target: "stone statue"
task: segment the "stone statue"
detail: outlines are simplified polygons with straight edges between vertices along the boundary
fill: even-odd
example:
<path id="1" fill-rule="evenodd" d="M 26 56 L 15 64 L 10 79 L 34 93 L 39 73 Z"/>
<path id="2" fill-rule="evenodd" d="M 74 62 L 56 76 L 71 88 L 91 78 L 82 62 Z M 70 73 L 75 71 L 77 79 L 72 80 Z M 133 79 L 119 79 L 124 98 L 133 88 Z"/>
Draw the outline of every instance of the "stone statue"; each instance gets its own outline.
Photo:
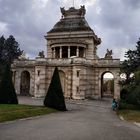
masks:
<path id="1" fill-rule="evenodd" d="M 81 15 L 85 15 L 86 9 L 85 11 L 85 6 L 83 6 L 85 5 L 81 6 L 80 11 Z"/>
<path id="2" fill-rule="evenodd" d="M 40 51 L 42 52 L 39 52 L 38 56 L 41 58 L 45 58 L 44 51 Z"/>
<path id="3" fill-rule="evenodd" d="M 107 51 L 105 55 L 105 58 L 108 59 L 112 59 L 112 54 L 113 54 L 112 50 L 107 49 Z"/>
<path id="4" fill-rule="evenodd" d="M 65 13 L 65 8 L 64 7 L 60 7 L 60 9 L 63 16 Z"/>
<path id="5" fill-rule="evenodd" d="M 21 60 L 26 60 L 27 59 L 26 55 L 27 54 L 23 51 L 21 55 L 18 57 L 20 61 Z"/>

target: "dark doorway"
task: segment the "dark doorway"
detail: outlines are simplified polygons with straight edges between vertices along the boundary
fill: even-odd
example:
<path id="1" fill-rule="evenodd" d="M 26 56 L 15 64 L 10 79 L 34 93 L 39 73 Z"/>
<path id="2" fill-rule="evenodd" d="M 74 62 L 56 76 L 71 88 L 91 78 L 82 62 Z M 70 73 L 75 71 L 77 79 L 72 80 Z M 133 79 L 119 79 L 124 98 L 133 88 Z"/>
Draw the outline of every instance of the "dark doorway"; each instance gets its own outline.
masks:
<path id="1" fill-rule="evenodd" d="M 68 58 L 68 47 L 67 46 L 63 46 L 62 49 L 62 58 Z"/>
<path id="2" fill-rule="evenodd" d="M 83 59 L 84 55 L 84 48 L 83 47 L 79 47 L 79 57 L 82 57 Z"/>
<path id="3" fill-rule="evenodd" d="M 56 47 L 55 50 L 55 58 L 60 58 L 60 47 Z"/>
<path id="4" fill-rule="evenodd" d="M 21 73 L 21 77 L 20 90 L 20 94 L 24 96 L 29 96 L 30 94 L 30 73 L 28 71 L 24 71 Z"/>
<path id="5" fill-rule="evenodd" d="M 71 56 L 76 56 L 76 51 L 77 47 L 75 46 L 70 46 L 70 56 L 73 57 Z"/>

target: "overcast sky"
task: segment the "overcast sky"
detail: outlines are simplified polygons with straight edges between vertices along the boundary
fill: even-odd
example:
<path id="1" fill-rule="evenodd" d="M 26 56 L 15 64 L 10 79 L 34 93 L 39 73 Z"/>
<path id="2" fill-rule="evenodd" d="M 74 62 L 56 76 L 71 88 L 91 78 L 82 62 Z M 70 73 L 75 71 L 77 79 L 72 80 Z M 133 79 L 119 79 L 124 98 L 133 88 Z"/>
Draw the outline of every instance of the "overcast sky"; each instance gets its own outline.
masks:
<path id="1" fill-rule="evenodd" d="M 54 25 L 61 18 L 60 7 L 64 7 L 67 9 L 73 6 L 73 0 L 0 0 L 0 36 L 4 35 L 6 39 L 9 35 L 13 35 L 19 43 L 21 49 L 25 51 L 30 58 L 37 56 L 39 51 L 44 50 L 46 51 L 46 42 L 44 36 Z M 96 35 L 101 38 L 102 42 L 98 47 L 98 52 L 99 57 L 104 57 L 107 48 L 113 50 L 113 57 L 123 59 L 124 53 L 127 49 L 134 49 L 138 40 L 140 36 L 140 0 L 75 0 L 74 5 L 77 9 L 81 5 L 85 5 L 86 9 L 86 18 L 90 26 L 94 31 Z"/>

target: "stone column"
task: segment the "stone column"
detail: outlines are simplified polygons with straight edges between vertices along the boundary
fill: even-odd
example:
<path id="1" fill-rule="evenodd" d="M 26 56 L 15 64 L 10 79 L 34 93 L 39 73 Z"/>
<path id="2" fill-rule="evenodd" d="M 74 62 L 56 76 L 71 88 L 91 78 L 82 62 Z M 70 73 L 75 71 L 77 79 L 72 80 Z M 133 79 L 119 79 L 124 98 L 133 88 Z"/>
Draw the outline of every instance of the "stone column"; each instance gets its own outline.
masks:
<path id="1" fill-rule="evenodd" d="M 68 46 L 68 58 L 70 58 L 70 46 Z"/>
<path id="2" fill-rule="evenodd" d="M 96 54 L 97 51 L 97 47 L 95 45 L 93 52 L 94 59 L 97 59 L 97 52 Z"/>
<path id="3" fill-rule="evenodd" d="M 62 58 L 62 46 L 60 46 L 60 58 Z"/>
<path id="4" fill-rule="evenodd" d="M 86 48 L 84 48 L 84 52 L 83 57 L 86 57 Z"/>
<path id="5" fill-rule="evenodd" d="M 54 58 L 54 48 L 52 48 L 52 58 Z"/>
<path id="6" fill-rule="evenodd" d="M 17 94 L 20 94 L 20 90 L 21 78 L 21 72 L 19 71 L 17 71 L 15 79 L 15 89 Z"/>
<path id="7" fill-rule="evenodd" d="M 30 94 L 34 96 L 35 96 L 35 92 L 34 94 L 35 88 L 34 89 L 35 86 L 35 82 L 34 84 L 35 78 L 35 73 L 34 69 L 30 71 Z"/>
<path id="8" fill-rule="evenodd" d="M 79 47 L 77 46 L 76 52 L 76 56 L 79 57 Z"/>
<path id="9" fill-rule="evenodd" d="M 36 97 L 44 97 L 46 93 L 46 84 L 47 86 L 46 78 L 47 74 L 46 73 L 47 71 L 45 66 L 41 66 L 37 65 L 36 67 L 35 65 L 35 74 L 34 72 L 35 78 L 35 82 L 34 86 L 35 90 L 34 95 Z M 40 71 L 39 73 L 38 75 L 38 71 Z"/>
<path id="10" fill-rule="evenodd" d="M 115 79 L 114 77 L 114 98 L 119 99 L 120 99 L 120 85 L 118 84 L 120 79 L 120 77 L 118 75 Z"/>
<path id="11" fill-rule="evenodd" d="M 55 48 L 54 46 L 53 54 L 53 58 L 56 58 L 56 53 Z"/>

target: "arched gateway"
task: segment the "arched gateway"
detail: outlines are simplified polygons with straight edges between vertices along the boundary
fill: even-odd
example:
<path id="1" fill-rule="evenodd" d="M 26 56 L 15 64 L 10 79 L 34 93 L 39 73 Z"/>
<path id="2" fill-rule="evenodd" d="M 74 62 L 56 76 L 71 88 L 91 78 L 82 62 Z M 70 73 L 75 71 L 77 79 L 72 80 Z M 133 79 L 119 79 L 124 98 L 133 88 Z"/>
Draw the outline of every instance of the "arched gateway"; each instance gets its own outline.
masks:
<path id="1" fill-rule="evenodd" d="M 101 95 L 102 99 L 104 97 L 111 97 L 111 99 L 114 95 L 114 75 L 110 72 L 105 72 L 102 74 L 101 81 Z"/>
<path id="2" fill-rule="evenodd" d="M 120 91 L 118 81 L 119 83 L 120 59 L 113 59 L 112 54 L 112 50 L 107 49 L 107 53 L 106 53 L 104 58 L 99 58 L 97 55 L 98 46 L 101 42 L 101 40 L 94 32 L 90 27 L 87 22 L 85 18 L 86 11 L 85 6 L 82 6 L 78 9 L 72 7 L 68 9 L 62 8 L 60 9 L 62 14 L 61 18 L 45 36 L 47 44 L 47 58 L 44 57 L 45 54 L 37 56 L 35 60 L 31 60 L 24 58 L 14 62 L 12 66 L 16 73 L 16 77 L 15 81 L 18 81 L 20 71 L 24 71 L 21 75 L 21 79 L 20 90 L 19 89 L 19 84 L 14 83 L 18 94 L 29 94 L 29 90 L 34 97 L 41 97 L 46 95 L 52 76 L 55 67 L 58 66 L 62 86 L 64 94 L 66 98 L 81 99 L 90 98 L 99 99 L 107 95 L 110 95 L 110 97 L 115 97 L 119 98 Z M 106 90 L 107 91 L 103 90 L 103 81 L 104 77 L 103 75 L 107 72 L 112 73 L 114 77 L 113 84 L 113 90 L 110 87 L 112 83 L 107 83 Z M 30 70 L 32 74 L 31 75 L 25 70 Z M 29 81 L 31 77 L 32 81 Z"/>
<path id="3" fill-rule="evenodd" d="M 25 95 L 29 96 L 30 94 L 30 73 L 28 71 L 24 71 L 21 73 L 21 77 L 20 88 L 20 94 L 25 96 Z"/>

